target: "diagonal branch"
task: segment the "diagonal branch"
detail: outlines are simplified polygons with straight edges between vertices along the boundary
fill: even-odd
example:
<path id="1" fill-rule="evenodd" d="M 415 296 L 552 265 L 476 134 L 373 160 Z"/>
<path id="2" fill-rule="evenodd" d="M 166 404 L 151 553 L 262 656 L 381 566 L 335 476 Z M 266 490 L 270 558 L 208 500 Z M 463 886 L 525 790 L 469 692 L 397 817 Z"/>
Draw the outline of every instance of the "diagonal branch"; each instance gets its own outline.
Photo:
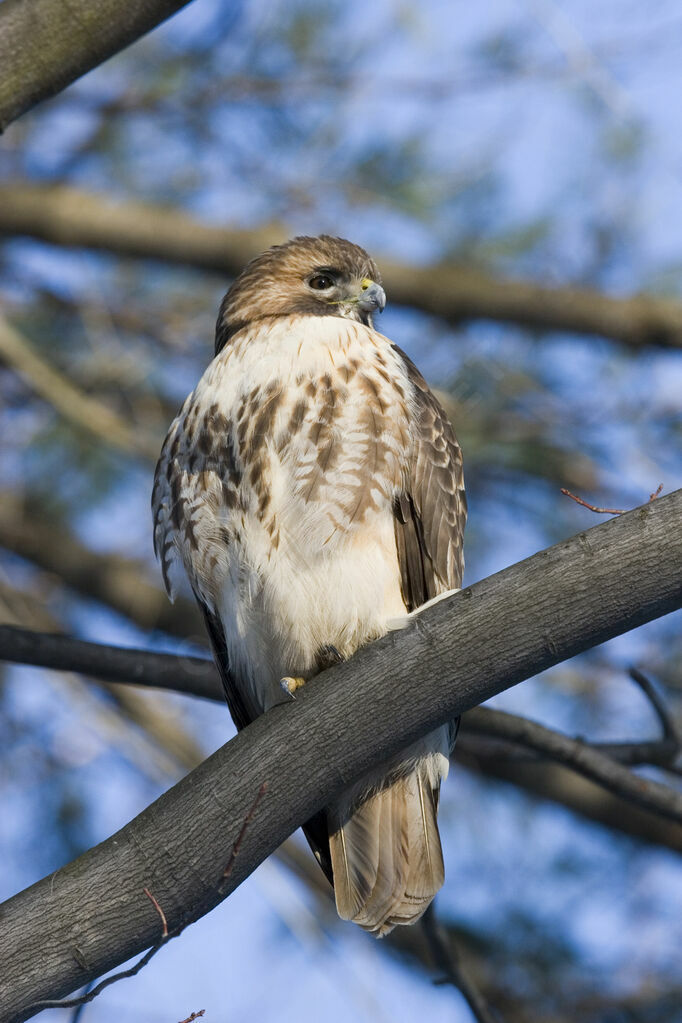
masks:
<path id="1" fill-rule="evenodd" d="M 172 606 L 159 585 L 151 581 L 147 567 L 142 561 L 113 554 L 100 554 L 91 550 L 63 526 L 56 530 L 54 521 L 36 508 L 5 492 L 0 495 L 0 546 L 31 562 L 46 572 L 56 575 L 71 589 L 87 598 L 99 601 L 133 621 L 143 629 L 158 629 L 181 636 L 195 638 L 199 644 L 205 642 L 204 631 L 194 602 L 181 597 Z"/>
<path id="2" fill-rule="evenodd" d="M 468 729 L 489 735 L 496 734 L 568 766 L 617 795 L 635 804 L 682 824 L 682 794 L 667 786 L 636 775 L 607 755 L 586 743 L 571 739 L 553 730 L 519 716 L 487 708 L 478 708 L 469 712 L 465 719 Z"/>
<path id="3" fill-rule="evenodd" d="M 47 402 L 66 420 L 96 440 L 127 454 L 154 460 L 158 452 L 158 441 L 154 438 L 141 436 L 111 409 L 83 392 L 56 368 L 52 366 L 36 352 L 25 338 L 4 319 L 0 316 L 0 361 L 11 367 L 35 394 Z"/>
<path id="4" fill-rule="evenodd" d="M 609 337 L 635 349 L 645 346 L 682 347 L 682 304 L 670 299 L 643 294 L 620 298 L 583 288 L 549 286 L 519 279 L 505 279 L 452 262 L 423 267 L 401 264 L 377 254 L 390 302 L 416 308 L 456 325 L 465 320 L 480 319 L 519 324 L 532 329 L 565 331 Z M 0 236 L 26 235 L 59 245 L 99 249 L 131 257 L 153 259 L 235 276 L 250 259 L 272 243 L 280 242 L 290 233 L 284 225 L 267 225 L 249 231 L 209 226 L 181 211 L 153 204 L 128 201 L 112 202 L 101 195 L 60 185 L 31 185 L 16 182 L 0 185 Z"/>
<path id="5" fill-rule="evenodd" d="M 128 0 L 125 4 L 112 0 L 99 0 L 95 5 L 86 0 L 70 0 L 66 7 L 51 0 L 5 0 L 0 6 L 0 66 L 3 70 L 0 80 L 0 133 L 19 116 L 40 102 L 53 96 L 81 76 L 136 40 L 186 5 L 189 0 Z"/>
<path id="6" fill-rule="evenodd" d="M 0 937 L 0 1000 L 9 1023 L 28 1018 L 24 1007 L 38 1000 L 60 997 L 152 945 L 157 937 L 157 916 L 140 905 L 139 891 L 152 887 L 173 930 L 202 916 L 237 887 L 291 832 L 350 783 L 424 733 L 528 677 L 604 641 L 682 606 L 682 534 L 677 527 L 682 510 L 682 490 L 571 538 L 426 609 L 401 630 L 363 648 L 352 659 L 323 673 L 292 702 L 260 717 L 114 836 L 4 904 Z M 264 781 L 268 790 L 258 805 L 228 879 L 223 876 L 230 851 Z M 417 682 L 421 699 L 412 699 Z"/>

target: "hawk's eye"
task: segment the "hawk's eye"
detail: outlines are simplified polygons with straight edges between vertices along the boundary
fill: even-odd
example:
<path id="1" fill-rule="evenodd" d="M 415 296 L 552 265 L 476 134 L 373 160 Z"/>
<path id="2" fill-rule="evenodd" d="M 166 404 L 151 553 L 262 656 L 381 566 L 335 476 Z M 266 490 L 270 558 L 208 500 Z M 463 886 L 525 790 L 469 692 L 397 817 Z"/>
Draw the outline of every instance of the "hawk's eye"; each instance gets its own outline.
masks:
<path id="1" fill-rule="evenodd" d="M 318 273 L 309 278 L 309 286 L 313 289 L 323 291 L 334 287 L 335 282 L 331 275 L 327 273 Z"/>

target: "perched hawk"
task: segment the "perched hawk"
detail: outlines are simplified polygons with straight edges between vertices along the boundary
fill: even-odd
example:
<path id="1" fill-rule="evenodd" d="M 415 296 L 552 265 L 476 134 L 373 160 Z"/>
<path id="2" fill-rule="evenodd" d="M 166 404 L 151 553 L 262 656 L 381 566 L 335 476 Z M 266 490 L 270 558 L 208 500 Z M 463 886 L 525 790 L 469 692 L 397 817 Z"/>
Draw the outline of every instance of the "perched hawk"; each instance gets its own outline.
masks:
<path id="1" fill-rule="evenodd" d="M 373 327 L 372 314 L 386 303 L 377 267 L 363 249 L 341 238 L 303 236 L 272 248 L 250 262 L 225 295 L 217 321 L 215 357 L 170 428 L 156 470 L 153 498 L 156 549 L 170 595 L 173 563 L 180 559 L 202 610 L 232 715 L 239 729 L 276 704 L 304 680 L 387 632 L 391 622 L 461 584 L 463 531 L 466 513 L 460 449 L 444 412 L 409 357 Z M 306 824 L 305 834 L 334 887 L 339 915 L 378 935 L 419 918 L 443 883 L 444 869 L 437 820 L 440 783 L 446 775 L 455 728 L 444 725 L 344 793 Z"/>

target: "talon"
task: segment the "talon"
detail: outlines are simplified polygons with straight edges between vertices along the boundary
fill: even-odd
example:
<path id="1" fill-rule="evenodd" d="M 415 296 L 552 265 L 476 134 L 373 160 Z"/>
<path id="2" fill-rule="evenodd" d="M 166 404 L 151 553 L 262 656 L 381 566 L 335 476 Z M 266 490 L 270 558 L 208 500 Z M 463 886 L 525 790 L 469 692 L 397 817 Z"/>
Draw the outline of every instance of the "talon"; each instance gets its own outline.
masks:
<path id="1" fill-rule="evenodd" d="M 280 681 L 280 687 L 293 699 L 295 699 L 295 691 L 304 685 L 306 680 L 301 677 L 297 677 L 285 676 Z"/>

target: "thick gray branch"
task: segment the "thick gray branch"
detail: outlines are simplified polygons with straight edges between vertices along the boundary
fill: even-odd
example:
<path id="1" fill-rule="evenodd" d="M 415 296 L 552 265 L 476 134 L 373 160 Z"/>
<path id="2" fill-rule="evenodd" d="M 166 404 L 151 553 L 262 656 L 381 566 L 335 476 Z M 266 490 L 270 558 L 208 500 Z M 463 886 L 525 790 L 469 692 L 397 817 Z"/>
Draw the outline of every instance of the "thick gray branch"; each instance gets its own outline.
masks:
<path id="1" fill-rule="evenodd" d="M 32 1013 L 27 1007 L 39 999 L 60 997 L 159 940 L 159 918 L 142 891 L 147 886 L 163 908 L 171 931 L 196 919 L 221 901 L 302 822 L 348 784 L 422 734 L 518 682 L 599 643 L 682 606 L 682 490 L 580 534 L 434 605 L 403 629 L 367 646 L 348 662 L 323 673 L 292 702 L 262 716 L 115 835 L 59 871 L 11 899 L 2 907 L 0 999 L 8 1023 L 19 1023 Z M 245 832 L 242 827 L 264 782 L 268 788 Z M 223 875 L 241 831 L 241 845 L 227 877 Z"/>
<path id="2" fill-rule="evenodd" d="M 569 331 L 612 338 L 635 349 L 647 345 L 682 347 L 682 304 L 671 299 L 642 295 L 618 298 L 587 289 L 552 287 L 523 280 L 505 279 L 452 263 L 426 267 L 398 264 L 377 254 L 390 302 L 420 309 L 456 325 L 466 319 L 487 319 L 547 330 Z M 0 186 L 0 234 L 32 236 L 59 245 L 96 248 L 128 256 L 156 259 L 235 276 L 252 257 L 270 245 L 283 240 L 289 232 L 279 224 L 248 231 L 211 227 L 180 211 L 145 203 L 109 201 L 102 196 L 65 186 L 28 185 L 16 182 Z"/>
<path id="3" fill-rule="evenodd" d="M 136 40 L 186 5 L 188 0 L 99 0 L 69 0 L 68 4 L 51 0 L 2 0 L 0 9 L 0 133 L 19 116 L 40 102 L 53 96 L 81 76 Z"/>

